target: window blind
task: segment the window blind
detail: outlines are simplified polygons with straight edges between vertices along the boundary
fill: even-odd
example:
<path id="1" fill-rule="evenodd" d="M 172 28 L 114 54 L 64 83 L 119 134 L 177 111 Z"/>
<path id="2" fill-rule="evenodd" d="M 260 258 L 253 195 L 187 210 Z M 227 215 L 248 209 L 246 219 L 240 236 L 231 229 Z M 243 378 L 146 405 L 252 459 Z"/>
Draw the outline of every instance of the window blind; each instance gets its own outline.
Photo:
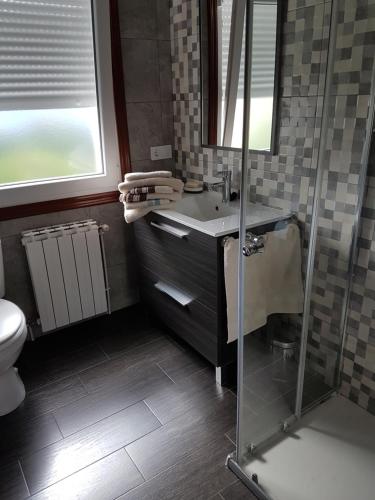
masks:
<path id="1" fill-rule="evenodd" d="M 0 110 L 60 108 L 91 106 L 96 104 L 96 87 L 91 0 L 0 0 Z"/>
<path id="2" fill-rule="evenodd" d="M 252 97 L 272 97 L 274 90 L 274 83 L 276 40 L 277 20 L 277 0 L 258 0 L 254 2 L 253 41 L 252 66 Z M 222 17 L 223 22 L 222 29 L 223 85 L 223 94 L 225 95 L 226 76 L 228 64 L 228 58 L 231 57 L 230 50 L 230 36 L 233 8 L 233 0 L 223 0 L 222 5 L 223 12 Z M 241 52 L 241 62 L 239 70 L 238 91 L 237 98 L 244 98 L 245 32 L 245 25 L 244 27 L 243 40 Z"/>

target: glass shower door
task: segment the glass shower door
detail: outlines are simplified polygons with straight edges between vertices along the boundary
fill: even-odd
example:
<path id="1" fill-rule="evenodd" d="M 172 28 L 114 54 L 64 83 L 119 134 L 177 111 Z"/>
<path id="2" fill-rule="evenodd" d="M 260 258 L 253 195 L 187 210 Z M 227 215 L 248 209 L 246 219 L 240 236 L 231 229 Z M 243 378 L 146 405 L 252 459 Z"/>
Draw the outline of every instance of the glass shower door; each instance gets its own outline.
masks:
<path id="1" fill-rule="evenodd" d="M 350 66 L 342 66 L 340 49 L 347 34 L 347 19 L 355 18 L 357 10 L 346 3 L 335 0 L 316 8 L 323 9 L 323 29 L 328 47 L 319 80 L 321 94 L 316 98 L 315 121 L 313 128 L 314 155 L 311 159 L 308 182 L 298 186 L 299 203 L 306 199 L 307 210 L 297 214 L 302 223 L 299 229 L 294 218 L 279 222 L 271 228 L 263 228 L 264 248 L 250 256 L 241 255 L 239 261 L 238 418 L 236 464 L 230 466 L 263 500 L 268 498 L 262 489 L 257 487 L 257 477 L 252 475 L 253 459 L 262 462 L 262 452 L 280 440 L 294 438 L 284 432 L 306 412 L 339 388 L 343 346 L 359 228 L 359 220 L 365 189 L 366 174 L 374 119 L 375 97 L 374 89 L 375 65 L 372 66 L 371 83 L 368 72 L 360 73 L 367 82 L 359 82 L 368 94 L 353 95 L 345 83 L 350 80 Z M 249 239 L 246 217 L 253 190 L 248 190 L 257 180 L 256 164 L 259 158 L 248 152 L 249 120 L 249 100 L 251 76 L 251 6 L 254 0 L 248 0 L 247 31 L 246 85 L 241 190 L 240 249 L 246 252 Z M 261 289 L 266 288 L 267 299 L 275 292 L 282 297 L 277 314 L 268 315 L 267 324 L 258 329 L 249 328 L 248 316 L 254 314 L 252 303 Z M 298 227 L 301 252 L 289 260 L 281 253 L 282 246 L 297 248 L 288 230 Z M 303 291 L 298 294 L 296 280 L 290 285 L 292 276 L 298 274 L 303 278 Z M 274 271 L 276 259 L 286 264 L 284 276 Z M 297 297 L 303 301 L 303 307 L 286 310 Z M 354 62 L 363 65 L 367 55 L 364 51 L 362 60 Z M 268 179 L 264 170 L 258 178 Z M 278 288 L 281 278 L 285 280 L 282 289 Z"/>
<path id="2" fill-rule="evenodd" d="M 248 230 L 248 217 L 252 210 L 249 202 L 258 200 L 252 199 L 248 188 L 253 182 L 253 170 L 261 159 L 260 155 L 249 154 L 250 130 L 252 71 L 253 15 L 254 1 L 248 1 L 246 16 L 246 59 L 243 140 L 239 249 L 240 247 L 238 294 L 239 298 L 238 387 L 237 464 L 241 465 L 246 463 L 259 446 L 275 435 L 288 428 L 295 419 L 296 396 L 298 387 L 299 355 L 304 299 L 303 276 L 303 230 L 291 211 L 280 210 L 278 220 L 253 230 Z M 300 197 L 307 200 L 311 183 L 300 183 Z"/>

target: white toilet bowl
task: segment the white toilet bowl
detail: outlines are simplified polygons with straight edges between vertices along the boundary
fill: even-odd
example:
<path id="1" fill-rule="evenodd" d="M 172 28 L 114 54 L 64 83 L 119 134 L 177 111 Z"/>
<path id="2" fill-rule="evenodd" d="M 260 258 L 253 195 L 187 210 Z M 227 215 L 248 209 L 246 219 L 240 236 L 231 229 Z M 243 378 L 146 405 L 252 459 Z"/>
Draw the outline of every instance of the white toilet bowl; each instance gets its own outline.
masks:
<path id="1" fill-rule="evenodd" d="M 25 388 L 16 368 L 13 366 L 21 352 L 27 335 L 27 328 L 24 314 L 16 305 L 4 299 L 0 299 L 0 417 L 15 410 L 21 404 L 25 397 Z"/>

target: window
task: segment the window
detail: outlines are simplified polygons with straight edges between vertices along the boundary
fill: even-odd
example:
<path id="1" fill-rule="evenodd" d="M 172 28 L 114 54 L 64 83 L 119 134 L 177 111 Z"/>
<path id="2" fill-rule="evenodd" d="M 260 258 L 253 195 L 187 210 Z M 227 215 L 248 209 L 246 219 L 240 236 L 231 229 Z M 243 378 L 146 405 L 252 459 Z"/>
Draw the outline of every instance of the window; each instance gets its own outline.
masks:
<path id="1" fill-rule="evenodd" d="M 119 162 L 112 84 L 110 24 L 108 2 L 85 0 L 0 0 L 0 206 L 6 206 L 102 192 L 115 189 L 121 176 Z"/>

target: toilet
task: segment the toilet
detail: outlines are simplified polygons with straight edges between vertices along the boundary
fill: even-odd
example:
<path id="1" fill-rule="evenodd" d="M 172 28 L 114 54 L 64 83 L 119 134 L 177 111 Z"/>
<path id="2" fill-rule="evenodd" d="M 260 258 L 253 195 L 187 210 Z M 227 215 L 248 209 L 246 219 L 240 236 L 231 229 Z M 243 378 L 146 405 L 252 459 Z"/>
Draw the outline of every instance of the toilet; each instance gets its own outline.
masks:
<path id="1" fill-rule="evenodd" d="M 1 242 L 0 239 L 0 416 L 6 415 L 14 410 L 21 404 L 25 397 L 25 388 L 16 368 L 13 366 L 21 352 L 27 335 L 27 330 L 25 316 L 19 307 L 12 303 L 2 298 L 5 294 L 5 288 L 4 271 Z"/>

